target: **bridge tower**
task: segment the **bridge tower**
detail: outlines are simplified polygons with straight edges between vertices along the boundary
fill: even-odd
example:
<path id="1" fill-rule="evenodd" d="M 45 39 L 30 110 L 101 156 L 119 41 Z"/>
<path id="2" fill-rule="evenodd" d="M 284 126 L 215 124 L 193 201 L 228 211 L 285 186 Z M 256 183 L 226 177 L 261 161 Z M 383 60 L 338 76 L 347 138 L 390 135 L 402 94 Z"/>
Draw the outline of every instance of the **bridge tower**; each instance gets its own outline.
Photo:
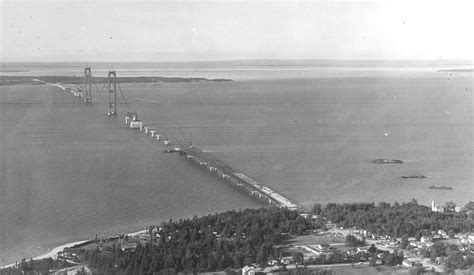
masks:
<path id="1" fill-rule="evenodd" d="M 84 72 L 84 83 L 85 95 L 84 102 L 87 103 L 92 103 L 92 77 L 91 68 L 88 66 L 86 66 Z"/>
<path id="2" fill-rule="evenodd" d="M 111 116 L 116 116 L 117 114 L 117 104 L 116 106 L 117 98 L 116 90 L 117 88 L 117 81 L 116 72 L 114 71 L 109 71 L 108 74 L 108 88 L 109 94 L 108 92 L 109 104 L 109 110 L 108 115 Z"/>

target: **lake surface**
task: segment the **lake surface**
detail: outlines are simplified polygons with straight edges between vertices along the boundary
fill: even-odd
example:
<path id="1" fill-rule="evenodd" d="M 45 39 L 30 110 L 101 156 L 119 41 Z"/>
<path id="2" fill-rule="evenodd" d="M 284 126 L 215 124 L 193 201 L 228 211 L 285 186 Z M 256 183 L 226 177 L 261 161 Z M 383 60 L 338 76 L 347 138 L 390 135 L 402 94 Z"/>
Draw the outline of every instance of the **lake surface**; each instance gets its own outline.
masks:
<path id="1" fill-rule="evenodd" d="M 187 72 L 164 76 L 188 76 L 239 79 L 233 82 L 121 84 L 124 93 L 145 123 L 174 139 L 190 139 L 195 145 L 307 208 L 314 202 L 377 201 L 407 201 L 414 198 L 423 203 L 452 201 L 462 204 L 474 199 L 473 180 L 473 77 L 471 73 L 441 73 L 432 68 L 392 69 L 357 68 L 303 68 L 296 74 L 279 69 L 272 71 L 266 67 L 263 73 L 260 67 L 243 73 L 229 69 L 225 73 L 205 73 L 188 68 L 177 68 Z M 137 230 L 165 219 L 184 217 L 244 207 L 259 207 L 258 203 L 201 170 L 177 155 L 162 153 L 163 145 L 138 131 L 127 129 L 123 123 L 125 106 L 120 104 L 118 118 L 107 118 L 108 105 L 105 94 L 94 94 L 94 105 L 85 105 L 68 93 L 52 86 L 0 86 L 0 257 L 5 263 L 39 254 L 62 243 Z M 378 158 L 402 159 L 404 164 L 372 164 L 371 160 Z M 452 191 L 430 190 L 429 185 L 446 185 L 454 187 Z M 401 175 L 424 174 L 428 179 L 402 179 Z M 48 68 L 49 72 L 61 73 L 62 68 Z M 154 71 L 136 75 L 163 75 Z M 38 71 L 30 70 L 28 74 L 39 75 Z"/>

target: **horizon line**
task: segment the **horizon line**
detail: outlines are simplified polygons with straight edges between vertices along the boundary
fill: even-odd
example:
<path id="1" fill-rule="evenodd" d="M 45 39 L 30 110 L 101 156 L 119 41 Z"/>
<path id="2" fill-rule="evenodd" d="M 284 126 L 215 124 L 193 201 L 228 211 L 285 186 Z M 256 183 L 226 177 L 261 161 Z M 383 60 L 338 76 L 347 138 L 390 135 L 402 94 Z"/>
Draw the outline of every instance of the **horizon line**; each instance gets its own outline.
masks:
<path id="1" fill-rule="evenodd" d="M 379 62 L 383 61 L 398 62 L 465 62 L 474 62 L 474 59 L 464 58 L 435 59 L 369 59 L 358 59 L 356 58 L 352 59 L 342 58 L 344 59 L 334 58 L 270 58 L 254 59 L 248 58 L 250 59 L 229 59 L 207 60 L 180 60 L 142 61 L 127 61 L 123 60 L 109 61 L 83 61 L 75 60 L 47 61 L 0 61 L 0 63 L 206 63 L 229 62 L 257 61 L 340 61 L 353 62 L 360 61 Z"/>

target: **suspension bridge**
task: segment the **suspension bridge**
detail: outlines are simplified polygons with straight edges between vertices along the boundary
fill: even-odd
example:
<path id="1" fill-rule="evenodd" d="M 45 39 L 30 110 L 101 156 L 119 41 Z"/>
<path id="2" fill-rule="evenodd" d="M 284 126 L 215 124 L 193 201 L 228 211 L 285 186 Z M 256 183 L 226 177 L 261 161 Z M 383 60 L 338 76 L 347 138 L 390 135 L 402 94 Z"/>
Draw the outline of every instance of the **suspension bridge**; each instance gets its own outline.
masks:
<path id="1" fill-rule="evenodd" d="M 182 140 L 171 141 L 166 134 L 146 125 L 140 118 L 136 110 L 127 100 L 118 80 L 116 71 L 112 70 L 107 73 L 107 80 L 100 89 L 94 82 L 91 67 L 86 66 L 84 70 L 84 74 L 82 82 L 77 85 L 76 89 L 69 88 L 57 83 L 50 83 L 37 79 L 32 80 L 50 86 L 54 86 L 70 93 L 81 100 L 85 104 L 93 104 L 93 92 L 97 95 L 107 93 L 108 101 L 108 110 L 107 115 L 112 118 L 117 117 L 118 105 L 125 106 L 125 124 L 127 128 L 136 129 L 143 132 L 144 134 L 168 147 L 164 152 L 169 153 L 177 153 L 193 163 L 201 167 L 208 172 L 218 177 L 224 182 L 229 184 L 243 191 L 249 195 L 261 201 L 269 204 L 287 208 L 293 210 L 299 210 L 300 206 L 292 202 L 287 198 L 240 171 L 226 164 L 220 160 L 201 150 L 192 144 L 191 139 L 187 140 L 182 132 Z"/>

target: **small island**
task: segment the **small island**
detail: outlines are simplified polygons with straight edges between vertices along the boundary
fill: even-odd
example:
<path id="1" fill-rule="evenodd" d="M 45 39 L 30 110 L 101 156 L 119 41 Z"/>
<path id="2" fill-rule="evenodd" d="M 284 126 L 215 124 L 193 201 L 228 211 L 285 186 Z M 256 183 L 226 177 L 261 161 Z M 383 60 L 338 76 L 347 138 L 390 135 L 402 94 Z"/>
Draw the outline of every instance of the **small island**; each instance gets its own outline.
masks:
<path id="1" fill-rule="evenodd" d="M 401 176 L 401 178 L 405 179 L 409 179 L 413 178 L 418 179 L 422 179 L 427 178 L 426 176 L 422 175 L 404 175 L 406 176 Z"/>
<path id="2" fill-rule="evenodd" d="M 390 163 L 401 164 L 403 163 L 403 161 L 395 159 L 376 159 L 372 160 L 372 163 L 377 163 L 386 164 Z"/>
<path id="3" fill-rule="evenodd" d="M 446 186 L 432 185 L 428 188 L 430 189 L 445 190 L 452 190 L 453 188 L 454 187 Z"/>

